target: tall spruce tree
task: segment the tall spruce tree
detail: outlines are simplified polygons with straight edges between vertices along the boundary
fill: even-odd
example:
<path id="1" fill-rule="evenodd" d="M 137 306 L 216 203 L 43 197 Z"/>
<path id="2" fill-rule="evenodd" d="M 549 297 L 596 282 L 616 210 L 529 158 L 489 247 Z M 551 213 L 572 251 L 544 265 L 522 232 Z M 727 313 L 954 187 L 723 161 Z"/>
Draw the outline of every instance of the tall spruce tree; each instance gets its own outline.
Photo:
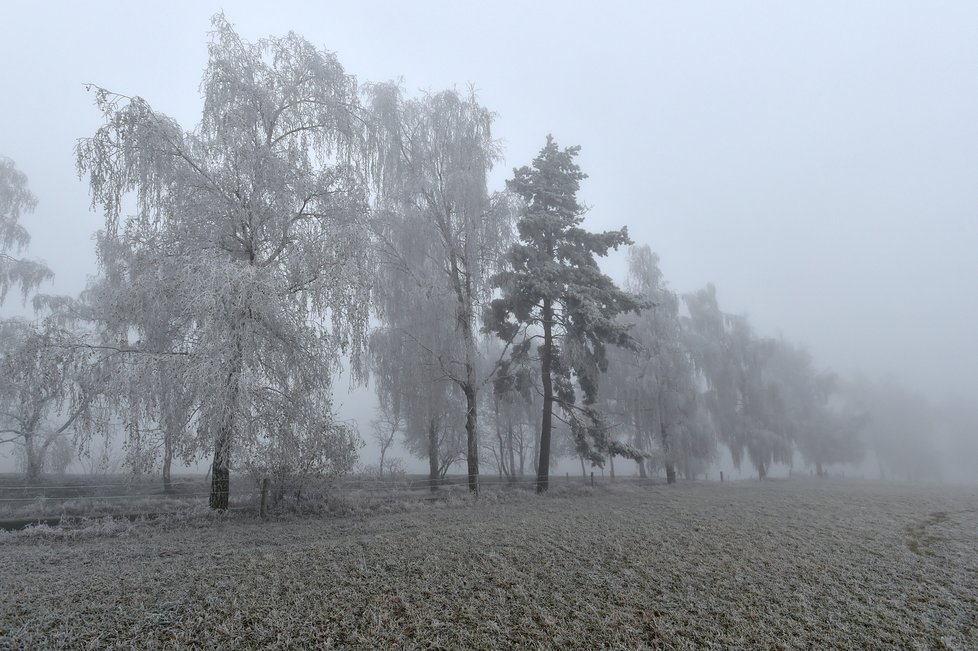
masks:
<path id="1" fill-rule="evenodd" d="M 530 355 L 532 342 L 539 338 L 543 407 L 537 489 L 540 493 L 548 488 L 553 409 L 555 401 L 569 421 L 580 455 L 601 464 L 608 442 L 599 413 L 593 408 L 600 374 L 607 368 L 606 345 L 633 346 L 627 327 L 615 318 L 622 313 L 639 310 L 644 306 L 640 299 L 619 289 L 600 269 L 594 256 L 606 256 L 609 250 L 632 243 L 625 229 L 592 234 L 581 227 L 585 210 L 575 197 L 585 176 L 575 161 L 580 147 L 559 148 L 551 135 L 531 166 L 516 169 L 514 178 L 506 183 L 508 188 L 525 202 L 517 225 L 519 238 L 507 255 L 507 267 L 493 277 L 493 286 L 501 291 L 501 297 L 493 300 L 485 325 L 508 342 L 523 334 L 521 342 L 513 347 L 513 358 Z M 583 405 L 577 405 L 578 387 L 583 397 Z"/>

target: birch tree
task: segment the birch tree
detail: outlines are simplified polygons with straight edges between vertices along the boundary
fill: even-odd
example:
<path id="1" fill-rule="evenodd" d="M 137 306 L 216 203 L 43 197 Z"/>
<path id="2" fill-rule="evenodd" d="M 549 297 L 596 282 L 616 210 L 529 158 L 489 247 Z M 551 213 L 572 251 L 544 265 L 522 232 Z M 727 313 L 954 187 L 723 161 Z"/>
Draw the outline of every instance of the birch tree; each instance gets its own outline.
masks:
<path id="1" fill-rule="evenodd" d="M 558 405 L 567 418 L 580 456 L 601 464 L 608 445 L 606 426 L 594 408 L 600 373 L 607 369 L 607 345 L 634 346 L 627 327 L 616 319 L 619 314 L 640 309 L 644 304 L 636 297 L 620 290 L 600 269 L 594 256 L 605 256 L 611 250 L 631 243 L 626 229 L 591 234 L 581 227 L 585 210 L 575 197 L 585 176 L 575 161 L 580 147 L 561 149 L 550 135 L 545 145 L 531 165 L 514 170 L 514 178 L 507 182 L 508 189 L 522 199 L 524 205 L 517 226 L 519 238 L 506 256 L 506 267 L 493 277 L 493 285 L 501 291 L 501 297 L 494 300 L 486 317 L 487 326 L 505 341 L 514 341 L 522 330 L 526 335 L 522 344 L 512 349 L 516 358 L 528 356 L 533 342 L 539 341 L 543 409 L 537 485 L 539 493 L 548 489 L 554 404 Z M 582 405 L 577 402 L 578 388 L 583 396 Z"/>
<path id="2" fill-rule="evenodd" d="M 667 288 L 655 253 L 645 245 L 632 247 L 629 252 L 626 288 L 651 306 L 640 314 L 621 317 L 639 346 L 637 351 L 613 350 L 607 378 L 603 381 L 604 393 L 614 404 L 619 422 L 632 433 L 631 442 L 645 453 L 656 450 L 669 483 L 676 482 L 677 466 L 687 478 L 715 457 L 715 442 L 711 424 L 703 409 L 694 366 L 680 321 L 678 296 Z M 644 462 L 639 470 L 645 473 Z"/>
<path id="3" fill-rule="evenodd" d="M 778 342 L 774 339 L 757 337 L 745 316 L 726 314 L 720 311 L 714 286 L 709 287 L 684 297 L 690 314 L 686 321 L 691 351 L 698 370 L 707 384 L 706 403 L 722 441 L 730 451 L 735 467 L 739 468 L 745 455 L 757 471 L 760 479 L 764 479 L 773 463 L 791 463 L 794 449 L 788 419 L 784 389 L 776 380 L 772 364 L 778 351 Z"/>
<path id="4" fill-rule="evenodd" d="M 28 483 L 36 481 L 42 473 L 48 452 L 79 425 L 93 427 L 93 396 L 88 393 L 99 383 L 94 375 L 98 354 L 85 350 L 75 335 L 48 322 L 34 324 L 19 320 L 0 322 L 0 443 L 16 444 L 23 459 Z"/>
<path id="5" fill-rule="evenodd" d="M 320 51 L 295 34 L 250 42 L 242 40 L 222 15 L 215 17 L 208 62 L 202 81 L 203 109 L 199 125 L 188 131 L 141 99 L 95 88 L 95 102 L 105 121 L 93 137 L 81 140 L 76 149 L 79 174 L 88 180 L 94 206 L 105 212 L 105 236 L 121 246 L 144 255 L 147 265 L 120 282 L 150 292 L 155 278 L 173 299 L 163 305 L 179 305 L 179 314 L 166 318 L 179 328 L 168 352 L 186 354 L 192 363 L 187 376 L 206 398 L 196 419 L 199 435 L 210 444 L 213 456 L 210 506 L 227 509 L 232 458 L 264 453 L 278 439 L 312 433 L 330 444 L 310 446 L 344 461 L 338 471 L 349 461 L 350 431 L 333 419 L 330 384 L 342 352 L 350 355 L 354 374 L 361 372 L 368 311 L 369 245 L 363 165 L 363 142 L 356 84 L 331 53 Z M 141 345 L 141 323 L 131 323 L 134 349 Z M 155 310 L 149 296 L 141 304 Z"/>
<path id="6" fill-rule="evenodd" d="M 863 459 L 864 445 L 858 436 L 868 420 L 840 390 L 839 381 L 833 373 L 816 371 L 812 355 L 803 347 L 782 339 L 775 342 L 774 353 L 768 363 L 771 389 L 778 401 L 779 417 L 783 419 L 782 427 L 801 455 L 806 465 L 813 466 L 817 476 L 823 477 L 828 465 L 856 463 Z"/>
<path id="7" fill-rule="evenodd" d="M 19 288 L 23 301 L 42 283 L 53 278 L 53 273 L 44 263 L 18 257 L 30 244 L 30 235 L 20 222 L 22 216 L 33 211 L 37 204 L 37 198 L 29 191 L 27 176 L 17 169 L 13 161 L 0 155 L 0 304 L 2 304 L 11 288 Z"/>
<path id="8" fill-rule="evenodd" d="M 479 391 L 492 369 L 479 369 L 477 318 L 492 294 L 489 279 L 509 240 L 509 218 L 504 202 L 493 202 L 488 192 L 487 175 L 497 157 L 497 146 L 490 135 L 493 116 L 473 95 L 463 96 L 455 91 L 427 94 L 417 99 L 405 99 L 395 85 L 382 85 L 371 88 L 374 128 L 375 175 L 389 222 L 381 247 L 381 281 L 376 288 L 379 319 L 389 328 L 394 328 L 423 348 L 445 377 L 457 386 L 465 401 L 466 458 L 469 490 L 478 491 L 479 460 L 478 421 Z M 409 330 L 397 311 L 410 308 L 403 299 L 393 298 L 408 291 L 396 276 L 413 285 L 409 298 L 427 312 L 428 322 L 412 324 L 426 329 L 434 320 L 453 323 L 453 334 L 435 350 L 420 341 L 419 330 Z"/>
<path id="9" fill-rule="evenodd" d="M 414 456 L 427 459 L 429 463 L 429 486 L 435 491 L 441 478 L 462 452 L 454 435 L 462 427 L 454 427 L 465 409 L 453 395 L 453 388 L 442 370 L 438 357 L 444 344 L 451 341 L 454 331 L 451 321 L 432 320 L 431 304 L 420 301 L 411 295 L 412 286 L 404 275 L 406 294 L 396 293 L 400 307 L 389 315 L 386 326 L 373 332 L 370 337 L 371 377 L 385 421 L 398 421 L 407 450 Z"/>

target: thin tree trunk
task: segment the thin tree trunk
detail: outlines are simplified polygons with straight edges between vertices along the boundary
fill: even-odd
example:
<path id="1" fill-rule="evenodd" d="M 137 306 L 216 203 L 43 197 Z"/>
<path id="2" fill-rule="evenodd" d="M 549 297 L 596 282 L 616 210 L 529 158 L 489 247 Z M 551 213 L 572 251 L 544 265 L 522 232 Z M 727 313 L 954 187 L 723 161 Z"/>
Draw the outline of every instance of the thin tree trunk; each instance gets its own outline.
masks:
<path id="1" fill-rule="evenodd" d="M 470 492 L 478 493 L 479 466 L 477 428 L 477 396 L 475 384 L 474 369 L 473 364 L 466 364 L 467 372 L 467 381 L 462 388 L 465 395 L 467 408 L 466 415 L 467 452 L 468 487 Z"/>
<path id="2" fill-rule="evenodd" d="M 609 455 L 610 475 L 611 480 L 614 481 L 615 478 L 614 457 L 613 455 Z"/>
<path id="3" fill-rule="evenodd" d="M 660 428 L 661 438 L 664 455 L 664 462 L 666 474 L 667 484 L 674 484 L 676 481 L 676 470 L 670 455 L 670 444 L 668 438 L 668 434 L 665 425 L 660 421 Z"/>
<path id="4" fill-rule="evenodd" d="M 553 313 L 550 299 L 544 299 L 543 306 L 543 320 L 544 340 L 541 349 L 541 374 L 543 394 L 543 409 L 540 439 L 540 448 L 537 484 L 537 493 L 545 492 L 548 488 L 552 422 L 553 392 L 551 372 L 552 358 L 552 323 Z"/>
<path id="5" fill-rule="evenodd" d="M 499 420 L 499 397 L 494 394 L 494 430 L 496 435 L 498 446 L 498 472 L 500 481 L 505 476 L 509 476 L 510 472 L 506 467 L 505 446 L 503 439 L 501 426 Z"/>
<path id="6" fill-rule="evenodd" d="M 173 453 L 170 445 L 165 445 L 162 474 L 163 472 L 163 488 L 164 494 L 171 494 L 173 490 L 171 479 L 171 469 Z"/>
<path id="7" fill-rule="evenodd" d="M 433 417 L 429 422 L 428 435 L 429 478 L 430 490 L 435 492 L 438 488 L 439 472 L 439 457 L 438 442 L 437 421 Z"/>
<path id="8" fill-rule="evenodd" d="M 164 494 L 170 494 L 172 491 L 171 474 L 171 468 L 173 456 L 174 440 L 175 442 L 173 418 L 168 411 L 164 411 L 163 421 L 164 431 L 164 453 L 162 473 L 163 489 Z M 162 397 L 165 405 L 172 398 L 169 393 L 165 388 Z"/>
<path id="9" fill-rule="evenodd" d="M 516 482 L 516 472 L 514 446 L 514 431 L 512 421 L 508 419 L 507 424 L 508 451 L 510 472 L 509 479 L 511 484 Z"/>

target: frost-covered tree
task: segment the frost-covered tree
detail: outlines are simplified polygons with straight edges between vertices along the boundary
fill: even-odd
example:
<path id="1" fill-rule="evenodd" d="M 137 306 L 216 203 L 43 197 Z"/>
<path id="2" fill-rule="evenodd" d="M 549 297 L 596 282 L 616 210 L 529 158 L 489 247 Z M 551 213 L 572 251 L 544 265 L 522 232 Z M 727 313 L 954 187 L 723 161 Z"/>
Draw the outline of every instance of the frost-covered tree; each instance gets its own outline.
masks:
<path id="1" fill-rule="evenodd" d="M 178 270 L 175 265 L 161 264 L 154 250 L 143 247 L 130 247 L 120 238 L 110 238 L 101 233 L 96 246 L 103 273 L 93 280 L 77 300 L 59 300 L 54 306 L 61 320 L 87 332 L 87 341 L 104 353 L 101 363 L 106 366 L 98 393 L 107 411 L 105 427 L 111 420 L 125 435 L 123 445 L 129 470 L 140 475 L 161 467 L 164 492 L 171 491 L 171 467 L 176 458 L 192 464 L 210 447 L 195 429 L 196 417 L 209 392 L 196 381 L 194 360 L 187 345 L 185 323 L 186 317 L 173 275 Z"/>
<path id="2" fill-rule="evenodd" d="M 634 346 L 627 327 L 616 319 L 619 314 L 640 309 L 644 304 L 637 298 L 619 289 L 600 269 L 595 256 L 604 256 L 612 249 L 631 244 L 626 229 L 593 234 L 581 227 L 585 210 L 576 198 L 580 183 L 586 176 L 575 161 L 579 146 L 561 150 L 551 136 L 531 166 L 520 167 L 506 186 L 525 202 L 517 226 L 519 238 L 506 257 L 507 267 L 492 279 L 502 296 L 494 300 L 486 317 L 487 326 L 505 341 L 515 341 L 521 331 L 525 338 L 512 351 L 516 359 L 530 355 L 533 342 L 539 339 L 542 398 L 543 405 L 537 489 L 541 492 L 548 489 L 553 410 L 556 402 L 568 419 L 580 455 L 600 464 L 607 449 L 607 427 L 593 406 L 596 399 L 599 376 L 607 367 L 607 345 Z M 577 404 L 578 387 L 583 397 L 583 404 Z"/>
<path id="3" fill-rule="evenodd" d="M 36 480 L 50 461 L 49 451 L 64 451 L 68 435 L 76 424 L 88 420 L 91 396 L 89 382 L 92 351 L 77 349 L 78 338 L 73 332 L 58 326 L 54 319 L 35 322 L 18 319 L 0 320 L 0 443 L 15 444 L 29 482 Z M 18 288 L 24 301 L 42 282 L 54 278 L 51 270 L 43 263 L 17 257 L 29 244 L 30 235 L 20 222 L 22 215 L 36 208 L 37 200 L 28 188 L 26 176 L 7 158 L 0 157 L 0 305 L 12 287 Z M 34 308 L 40 312 L 67 299 L 60 297 L 34 296 Z"/>
<path id="4" fill-rule="evenodd" d="M 0 321 L 0 442 L 16 445 L 29 483 L 37 480 L 43 471 L 49 450 L 55 449 L 76 426 L 93 427 L 93 397 L 89 392 L 99 384 L 100 377 L 94 376 L 98 354 L 81 345 L 77 336 L 49 322 L 36 324 L 20 320 Z"/>
<path id="5" fill-rule="evenodd" d="M 772 393 L 777 397 L 782 428 L 800 453 L 806 465 L 813 466 L 817 475 L 823 476 L 827 465 L 857 463 L 862 459 L 864 448 L 859 436 L 860 429 L 865 425 L 865 417 L 839 392 L 838 381 L 832 373 L 816 371 L 810 353 L 803 347 L 782 339 L 773 342 L 773 353 L 768 361 L 767 370 Z"/>
<path id="6" fill-rule="evenodd" d="M 21 252 L 29 246 L 30 235 L 20 222 L 21 216 L 36 209 L 37 199 L 29 190 L 27 176 L 20 171 L 10 159 L 0 156 L 0 305 L 4 301 L 11 287 L 19 288 L 23 300 L 43 282 L 53 278 L 53 272 L 43 263 L 18 257 Z"/>
<path id="7" fill-rule="evenodd" d="M 96 89 L 96 103 L 106 121 L 94 135 L 77 145 L 78 172 L 88 178 L 94 206 L 105 210 L 105 235 L 118 246 L 144 255 L 147 264 L 121 281 L 126 288 L 172 295 L 158 309 L 179 305 L 179 313 L 150 321 L 172 322 L 177 329 L 168 352 L 186 354 L 191 364 L 185 375 L 203 399 L 195 421 L 201 438 L 209 443 L 213 456 L 210 507 L 227 509 L 231 461 L 286 446 L 296 453 L 336 454 L 340 471 L 349 460 L 350 430 L 333 418 L 330 381 L 342 351 L 351 354 L 353 373 L 360 371 L 368 314 L 369 243 L 363 165 L 364 140 L 356 84 L 331 53 L 320 51 L 297 35 L 246 42 L 221 15 L 216 17 L 201 89 L 204 101 L 200 124 L 188 131 L 143 100 Z M 138 350 L 145 334 L 137 321 L 126 333 L 129 346 Z M 157 309 L 150 294 L 137 302 L 149 309 Z"/>
<path id="8" fill-rule="evenodd" d="M 497 371 L 493 378 L 492 389 L 492 425 L 486 428 L 492 434 L 483 440 L 483 447 L 501 477 L 505 477 L 514 482 L 525 474 L 528 463 L 535 465 L 533 456 L 539 444 L 539 403 L 536 399 L 539 394 L 539 370 L 530 363 L 514 364 L 512 359 L 504 359 L 505 348 L 498 338 L 491 338 L 484 343 L 484 354 L 487 360 L 500 360 L 496 365 Z"/>
<path id="9" fill-rule="evenodd" d="M 450 341 L 454 333 L 451 322 L 430 320 L 425 303 L 409 300 L 409 293 L 403 296 L 408 301 L 385 326 L 373 332 L 370 338 L 371 380 L 374 384 L 382 416 L 386 414 L 386 421 L 399 420 L 398 428 L 402 433 L 405 446 L 413 456 L 427 459 L 429 463 L 429 484 L 433 491 L 448 469 L 463 452 L 465 442 L 455 435 L 463 430 L 458 426 L 459 418 L 464 412 L 451 383 L 445 376 L 438 358 L 441 346 Z"/>
<path id="10" fill-rule="evenodd" d="M 705 402 L 722 442 L 729 448 L 735 466 L 739 468 L 744 455 L 748 457 L 761 479 L 765 478 L 772 463 L 790 463 L 793 449 L 786 421 L 782 389 L 772 380 L 768 364 L 778 348 L 775 340 L 758 338 L 745 317 L 726 314 L 719 310 L 714 286 L 709 285 L 706 289 L 687 295 L 685 299 L 689 314 L 685 322 L 690 351 L 697 368 L 706 384 Z"/>
<path id="11" fill-rule="evenodd" d="M 937 435 L 938 424 L 934 407 L 927 400 L 892 377 L 878 380 L 861 377 L 846 383 L 842 389 L 844 395 L 864 417 L 865 422 L 860 434 L 867 447 L 876 458 L 881 478 L 914 481 L 924 479 L 941 479 L 942 465 L 938 454 Z"/>
<path id="12" fill-rule="evenodd" d="M 469 490 L 479 489 L 478 393 L 491 369 L 479 369 L 478 315 L 491 294 L 489 278 L 509 241 L 510 219 L 504 202 L 493 202 L 488 192 L 487 175 L 497 157 L 497 146 L 490 135 L 493 116 L 473 95 L 463 96 L 453 90 L 407 100 L 395 85 L 378 85 L 371 89 L 374 126 L 375 178 L 379 186 L 385 218 L 378 228 L 382 231 L 380 253 L 381 272 L 374 290 L 381 322 L 422 347 L 443 376 L 457 386 L 465 401 L 466 454 Z M 421 343 L 421 332 L 437 321 L 453 324 L 453 333 L 434 347 Z M 427 320 L 419 321 L 398 312 L 420 308 Z"/>
<path id="13" fill-rule="evenodd" d="M 622 319 L 638 345 L 638 351 L 613 350 L 607 375 L 602 381 L 602 393 L 614 406 L 609 409 L 626 431 L 631 432 L 630 440 L 645 456 L 656 451 L 669 483 L 675 483 L 677 466 L 689 478 L 715 457 L 715 442 L 711 423 L 702 408 L 696 372 L 681 325 L 678 296 L 667 288 L 658 264 L 658 257 L 647 245 L 630 248 L 628 272 L 625 288 L 652 306 L 638 315 L 624 315 Z M 644 462 L 639 469 L 644 473 Z"/>

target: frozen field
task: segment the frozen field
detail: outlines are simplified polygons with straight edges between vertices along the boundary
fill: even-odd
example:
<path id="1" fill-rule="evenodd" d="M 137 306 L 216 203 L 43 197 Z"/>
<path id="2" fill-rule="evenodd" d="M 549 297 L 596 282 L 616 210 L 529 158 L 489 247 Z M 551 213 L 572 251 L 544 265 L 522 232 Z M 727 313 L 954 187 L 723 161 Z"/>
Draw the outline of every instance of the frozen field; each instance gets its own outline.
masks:
<path id="1" fill-rule="evenodd" d="M 900 649 L 978 649 L 978 489 L 826 481 L 694 484 L 598 491 L 591 494 L 483 500 L 482 505 L 427 506 L 409 513 L 358 518 L 258 522 L 244 519 L 204 519 L 180 524 L 127 526 L 113 533 L 70 541 L 49 534 L 0 536 L 0 648 L 431 648 Z"/>

